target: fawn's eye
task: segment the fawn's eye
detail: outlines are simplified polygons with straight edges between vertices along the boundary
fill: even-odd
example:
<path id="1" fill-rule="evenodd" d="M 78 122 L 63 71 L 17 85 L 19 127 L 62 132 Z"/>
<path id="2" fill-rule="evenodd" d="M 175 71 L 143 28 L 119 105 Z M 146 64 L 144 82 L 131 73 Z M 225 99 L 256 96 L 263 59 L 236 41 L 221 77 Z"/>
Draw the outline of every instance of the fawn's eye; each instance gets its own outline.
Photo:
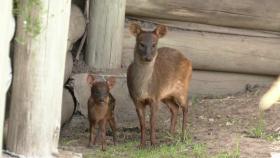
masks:
<path id="1" fill-rule="evenodd" d="M 155 48 L 156 46 L 156 44 L 153 44 L 152 47 Z"/>

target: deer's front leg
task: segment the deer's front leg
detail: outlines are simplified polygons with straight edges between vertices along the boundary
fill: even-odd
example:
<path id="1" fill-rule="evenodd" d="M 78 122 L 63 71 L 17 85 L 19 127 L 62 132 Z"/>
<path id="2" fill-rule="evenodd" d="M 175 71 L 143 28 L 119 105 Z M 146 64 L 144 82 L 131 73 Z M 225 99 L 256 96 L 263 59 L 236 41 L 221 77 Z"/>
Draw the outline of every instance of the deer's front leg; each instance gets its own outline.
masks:
<path id="1" fill-rule="evenodd" d="M 136 103 L 136 109 L 140 125 L 141 131 L 141 139 L 139 147 L 141 148 L 145 146 L 146 142 L 145 137 L 145 129 L 146 131 L 145 127 L 146 129 L 145 124 L 145 106 L 142 104 L 138 103 L 137 105 Z"/>
<path id="2" fill-rule="evenodd" d="M 150 123 L 151 127 L 151 131 L 150 136 L 151 144 L 152 146 L 156 145 L 156 124 L 158 112 L 158 108 L 159 104 L 158 102 L 154 102 L 156 103 L 152 103 L 150 106 L 152 107 L 150 108 L 151 110 Z"/>

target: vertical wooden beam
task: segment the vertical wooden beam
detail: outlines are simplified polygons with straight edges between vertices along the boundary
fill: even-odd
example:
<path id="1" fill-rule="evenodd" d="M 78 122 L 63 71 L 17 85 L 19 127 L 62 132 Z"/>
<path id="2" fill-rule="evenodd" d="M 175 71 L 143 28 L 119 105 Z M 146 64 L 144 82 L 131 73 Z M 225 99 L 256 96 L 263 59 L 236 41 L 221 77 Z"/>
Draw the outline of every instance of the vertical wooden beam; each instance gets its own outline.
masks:
<path id="1" fill-rule="evenodd" d="M 10 85 L 11 79 L 11 68 L 9 54 L 10 41 L 14 33 L 14 20 L 12 14 L 12 1 L 8 0 L 5 0 L 1 2 L 0 17 L 0 35 L 1 33 L 0 40 L 0 64 L 1 62 L 0 71 L 1 76 L 0 83 L 0 158 L 1 158 L 2 154 L 2 147 L 3 127 L 5 108 L 6 92 L 8 89 Z"/>
<path id="2" fill-rule="evenodd" d="M 87 64 L 94 68 L 103 70 L 106 69 L 111 69 L 120 68 L 121 64 L 122 50 L 122 46 L 123 32 L 125 16 L 125 10 L 126 0 L 91 0 L 90 7 L 90 21 L 88 35 L 88 39 L 86 56 L 86 60 Z"/>
<path id="3" fill-rule="evenodd" d="M 12 90 L 12 98 L 10 111 L 10 115 L 8 131 L 7 145 L 7 149 L 12 152 L 29 157 L 52 157 L 57 151 L 60 127 L 62 96 L 67 40 L 70 14 L 70 0 L 19 0 L 17 6 L 17 26 L 16 37 L 17 41 L 14 56 L 14 74 Z"/>

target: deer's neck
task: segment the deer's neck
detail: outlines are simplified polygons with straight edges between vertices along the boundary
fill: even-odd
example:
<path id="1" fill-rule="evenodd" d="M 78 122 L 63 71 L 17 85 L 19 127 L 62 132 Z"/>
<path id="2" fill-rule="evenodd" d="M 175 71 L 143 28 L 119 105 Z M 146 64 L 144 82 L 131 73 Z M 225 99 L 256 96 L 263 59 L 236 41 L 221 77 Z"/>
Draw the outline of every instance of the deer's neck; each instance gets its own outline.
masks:
<path id="1" fill-rule="evenodd" d="M 138 56 L 137 58 L 137 54 L 135 54 L 135 56 L 134 60 L 132 64 L 132 73 L 133 78 L 132 80 L 134 88 L 133 88 L 135 93 L 137 97 L 141 98 L 145 98 L 149 97 L 151 91 L 150 87 L 151 88 L 152 79 L 154 71 L 155 58 L 153 61 L 149 62 L 143 62 Z"/>
<path id="2" fill-rule="evenodd" d="M 141 60 L 137 53 L 135 53 L 134 56 L 133 67 L 134 71 L 137 75 L 139 77 L 146 81 L 151 79 L 154 71 L 154 66 L 156 57 L 150 62 L 146 62 Z"/>

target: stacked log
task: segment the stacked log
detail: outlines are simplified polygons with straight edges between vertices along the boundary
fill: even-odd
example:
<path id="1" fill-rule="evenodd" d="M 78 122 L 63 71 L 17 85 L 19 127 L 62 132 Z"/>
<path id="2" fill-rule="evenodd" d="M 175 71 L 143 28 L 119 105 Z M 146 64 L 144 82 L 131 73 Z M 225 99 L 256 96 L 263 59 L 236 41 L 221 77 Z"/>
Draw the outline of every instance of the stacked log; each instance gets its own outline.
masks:
<path id="1" fill-rule="evenodd" d="M 159 23 L 169 26 L 169 30 L 167 34 L 164 38 L 160 39 L 159 46 L 165 46 L 175 48 L 181 51 L 184 55 L 192 60 L 194 69 L 213 71 L 230 72 L 241 73 L 267 75 L 275 75 L 280 74 L 279 64 L 280 65 L 280 33 L 258 31 L 246 30 L 212 26 L 192 23 L 184 23 L 162 20 L 149 19 L 148 21 L 154 21 L 151 23 Z M 131 61 L 133 57 L 133 52 L 135 39 L 129 32 L 127 28 L 125 34 L 123 57 L 123 65 L 128 65 Z M 144 20 L 139 20 L 147 26 L 145 18 Z"/>
<path id="2" fill-rule="evenodd" d="M 126 11 L 127 15 L 139 17 L 147 17 L 154 18 L 167 19 L 177 21 L 183 21 L 199 23 L 222 26 L 242 28 L 253 29 L 267 30 L 274 31 L 280 31 L 280 9 L 279 11 L 280 1 L 278 0 L 245 0 L 247 1 L 239 0 L 172 0 L 157 1 L 153 0 L 127 0 Z"/>
<path id="3" fill-rule="evenodd" d="M 79 40 L 83 34 L 84 34 L 86 26 L 86 21 L 84 16 L 80 8 L 77 6 L 73 4 L 71 6 L 71 10 L 70 21 L 69 28 L 68 43 L 67 50 L 71 50 L 73 46 L 74 43 L 77 42 L 78 38 Z"/>

